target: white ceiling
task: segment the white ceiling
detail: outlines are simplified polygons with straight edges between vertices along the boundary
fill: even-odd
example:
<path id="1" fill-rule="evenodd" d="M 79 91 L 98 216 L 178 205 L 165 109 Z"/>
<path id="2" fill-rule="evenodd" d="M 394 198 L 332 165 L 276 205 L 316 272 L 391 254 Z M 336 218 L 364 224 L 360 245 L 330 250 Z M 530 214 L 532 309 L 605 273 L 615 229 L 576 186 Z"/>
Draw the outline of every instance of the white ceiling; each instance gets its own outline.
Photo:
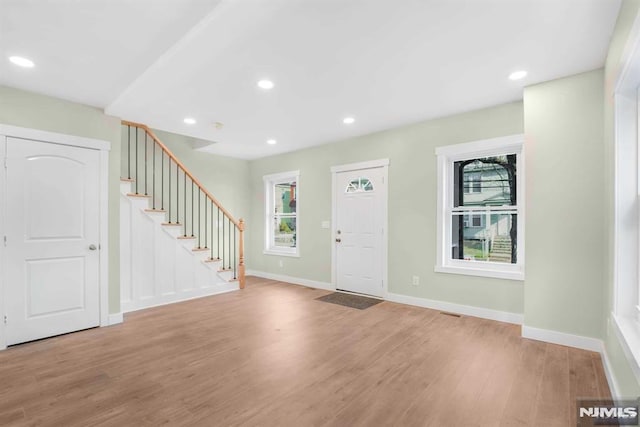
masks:
<path id="1" fill-rule="evenodd" d="M 26 56 L 36 61 L 35 69 L 19 69 L 5 60 L 0 61 L 0 83 L 105 108 L 108 113 L 164 130 L 216 142 L 203 149 L 210 152 L 249 159 L 290 151 L 410 123 L 521 99 L 523 86 L 602 67 L 620 4 L 620 0 L 137 0 L 97 0 L 81 2 L 70 0 L 0 0 L 0 50 L 5 57 L 14 54 Z M 256 82 L 263 77 L 273 80 L 276 86 L 271 92 L 256 88 Z M 521 69 L 530 73 L 523 81 L 513 82 L 506 78 L 510 72 Z M 353 125 L 344 125 L 341 120 L 349 114 L 357 119 Z M 188 115 L 199 121 L 190 127 L 181 121 Z M 277 138 L 277 145 L 266 145 L 266 139 Z M 225 123 L 221 130 L 214 128 L 214 122 Z"/>

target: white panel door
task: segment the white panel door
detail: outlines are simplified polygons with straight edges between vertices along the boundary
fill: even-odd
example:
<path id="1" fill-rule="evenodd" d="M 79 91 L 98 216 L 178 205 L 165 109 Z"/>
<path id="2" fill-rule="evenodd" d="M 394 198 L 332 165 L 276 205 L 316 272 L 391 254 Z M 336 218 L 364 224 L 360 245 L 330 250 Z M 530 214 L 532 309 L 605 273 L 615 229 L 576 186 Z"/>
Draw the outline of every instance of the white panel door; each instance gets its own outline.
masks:
<path id="1" fill-rule="evenodd" d="M 384 231 L 383 204 L 386 200 L 383 168 L 376 168 L 336 173 L 336 222 L 334 238 L 336 247 L 336 289 L 383 297 L 383 241 Z"/>
<path id="2" fill-rule="evenodd" d="M 7 263 L 5 297 L 7 346 L 19 343 L 98 326 L 100 313 L 99 304 L 99 151 L 17 138 L 7 138 Z"/>

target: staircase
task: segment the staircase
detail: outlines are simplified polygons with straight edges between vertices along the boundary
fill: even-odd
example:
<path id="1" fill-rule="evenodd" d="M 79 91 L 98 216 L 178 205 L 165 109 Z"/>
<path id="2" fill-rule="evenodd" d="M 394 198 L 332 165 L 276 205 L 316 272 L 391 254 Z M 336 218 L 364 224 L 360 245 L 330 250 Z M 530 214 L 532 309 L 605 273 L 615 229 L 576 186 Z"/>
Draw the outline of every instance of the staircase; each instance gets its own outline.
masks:
<path id="1" fill-rule="evenodd" d="M 123 121 L 123 168 L 120 188 L 121 248 L 121 306 L 123 312 L 241 289 L 245 286 L 244 248 L 244 221 L 235 219 L 202 185 L 146 125 Z"/>
<path id="2" fill-rule="evenodd" d="M 512 250 L 512 245 L 511 240 L 509 236 L 495 236 L 492 242 L 491 248 L 488 261 L 492 262 L 511 263 L 512 258 L 511 254 Z"/>

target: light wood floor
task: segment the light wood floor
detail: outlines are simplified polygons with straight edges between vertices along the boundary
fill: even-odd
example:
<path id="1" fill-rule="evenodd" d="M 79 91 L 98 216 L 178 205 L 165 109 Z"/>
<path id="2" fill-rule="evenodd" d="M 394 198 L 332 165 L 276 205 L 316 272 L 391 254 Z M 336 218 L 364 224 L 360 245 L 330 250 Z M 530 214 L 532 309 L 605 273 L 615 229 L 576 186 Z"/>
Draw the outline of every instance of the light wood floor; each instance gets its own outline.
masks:
<path id="1" fill-rule="evenodd" d="M 470 317 L 452 317 L 435 311 L 385 302 L 362 311 L 313 300 L 327 292 L 250 277 L 246 290 L 128 314 L 123 325 L 85 331 L 14 347 L 0 353 L 0 425 L 5 426 L 215 426 L 238 425 L 282 426 L 521 426 L 574 426 L 576 397 L 610 397 L 599 354 L 519 338 L 519 326 Z"/>

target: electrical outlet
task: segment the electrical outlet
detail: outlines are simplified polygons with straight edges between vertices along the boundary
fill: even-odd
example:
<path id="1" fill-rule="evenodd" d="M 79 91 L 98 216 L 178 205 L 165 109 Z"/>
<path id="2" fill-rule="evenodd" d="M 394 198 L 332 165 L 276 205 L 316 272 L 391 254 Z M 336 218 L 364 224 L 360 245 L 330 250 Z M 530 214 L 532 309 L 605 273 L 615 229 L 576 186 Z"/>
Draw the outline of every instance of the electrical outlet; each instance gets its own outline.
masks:
<path id="1" fill-rule="evenodd" d="M 279 260 L 279 267 L 282 268 L 283 266 L 283 260 Z"/>
<path id="2" fill-rule="evenodd" d="M 420 279 L 419 276 L 415 276 L 415 274 L 412 278 L 412 285 L 415 286 L 419 286 Z"/>

